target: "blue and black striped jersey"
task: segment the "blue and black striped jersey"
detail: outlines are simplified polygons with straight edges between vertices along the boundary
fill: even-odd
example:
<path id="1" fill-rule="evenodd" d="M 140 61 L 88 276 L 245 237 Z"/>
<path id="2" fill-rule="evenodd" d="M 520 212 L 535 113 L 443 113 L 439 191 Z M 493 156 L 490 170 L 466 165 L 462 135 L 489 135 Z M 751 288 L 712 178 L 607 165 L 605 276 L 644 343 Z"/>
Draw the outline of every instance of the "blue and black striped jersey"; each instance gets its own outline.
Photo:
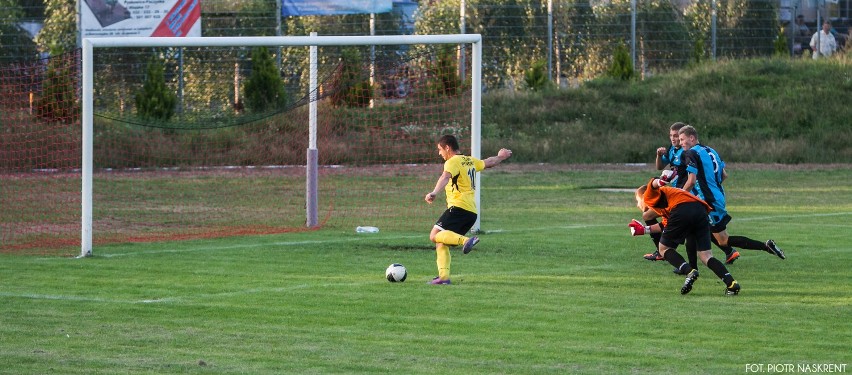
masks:
<path id="1" fill-rule="evenodd" d="M 670 165 L 671 169 L 675 170 L 676 174 L 675 178 L 669 183 L 673 186 L 681 188 L 686 181 L 686 173 L 687 173 L 685 164 L 683 164 L 681 159 L 683 150 L 680 147 L 670 146 L 666 154 L 661 157 L 661 160 L 664 165 Z M 678 178 L 678 176 L 685 176 L 682 178 Z"/>
<path id="2" fill-rule="evenodd" d="M 702 199 L 713 207 L 725 209 L 725 195 L 722 183 L 725 164 L 717 152 L 710 147 L 698 144 L 693 147 L 682 154 L 682 163 L 686 165 L 687 173 L 692 173 L 696 175 L 696 183 L 691 192 Z"/>

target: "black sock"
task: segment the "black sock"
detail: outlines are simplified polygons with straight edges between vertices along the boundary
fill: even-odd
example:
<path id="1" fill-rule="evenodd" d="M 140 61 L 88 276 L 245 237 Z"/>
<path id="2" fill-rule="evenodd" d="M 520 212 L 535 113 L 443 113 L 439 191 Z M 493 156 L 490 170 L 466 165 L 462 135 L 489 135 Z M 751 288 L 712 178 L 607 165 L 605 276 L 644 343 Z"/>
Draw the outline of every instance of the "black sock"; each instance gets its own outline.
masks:
<path id="1" fill-rule="evenodd" d="M 711 269 L 720 279 L 722 279 L 726 286 L 729 286 L 734 279 L 728 271 L 723 263 L 717 259 L 712 256 L 707 262 L 707 267 Z"/>
<path id="2" fill-rule="evenodd" d="M 687 239 L 685 247 L 686 247 L 687 257 L 690 265 L 693 269 L 697 269 L 697 254 L 695 241 L 692 239 Z"/>
<path id="3" fill-rule="evenodd" d="M 661 236 L 662 233 L 650 233 L 649 235 L 651 239 L 654 244 L 655 249 L 659 249 L 659 243 Z M 649 226 L 649 227 L 660 223 L 655 219 L 653 219 L 653 220 L 647 220 L 646 219 L 645 224 Z M 662 225 L 660 225 L 661 227 L 662 229 Z"/>
<path id="4" fill-rule="evenodd" d="M 686 263 L 682 256 L 673 249 L 667 249 L 664 255 L 665 260 L 669 262 L 673 266 L 679 270 L 684 271 L 682 268 Z M 689 272 L 691 270 L 684 270 Z"/>
<path id="5" fill-rule="evenodd" d="M 765 243 L 742 236 L 730 236 L 728 242 L 729 245 L 735 247 L 745 249 L 756 250 L 769 251 L 766 246 Z"/>
<path id="6" fill-rule="evenodd" d="M 711 241 L 725 253 L 726 257 L 726 259 L 732 255 L 734 251 L 733 246 L 731 243 L 730 238 L 728 244 L 724 246 L 720 244 L 716 238 L 716 237 L 711 235 Z"/>

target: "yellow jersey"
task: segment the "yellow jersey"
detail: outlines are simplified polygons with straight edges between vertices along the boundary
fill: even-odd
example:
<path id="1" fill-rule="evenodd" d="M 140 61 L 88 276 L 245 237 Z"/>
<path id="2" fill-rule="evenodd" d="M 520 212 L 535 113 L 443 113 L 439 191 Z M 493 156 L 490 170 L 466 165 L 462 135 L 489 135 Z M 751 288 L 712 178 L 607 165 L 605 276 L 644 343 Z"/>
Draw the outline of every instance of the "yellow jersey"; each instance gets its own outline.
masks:
<path id="1" fill-rule="evenodd" d="M 444 171 L 450 173 L 451 179 L 445 188 L 448 207 L 457 207 L 474 213 L 478 213 L 475 201 L 474 195 L 476 187 L 474 182 L 475 172 L 485 170 L 485 165 L 484 161 L 468 156 L 457 154 L 446 161 L 444 165 Z"/>

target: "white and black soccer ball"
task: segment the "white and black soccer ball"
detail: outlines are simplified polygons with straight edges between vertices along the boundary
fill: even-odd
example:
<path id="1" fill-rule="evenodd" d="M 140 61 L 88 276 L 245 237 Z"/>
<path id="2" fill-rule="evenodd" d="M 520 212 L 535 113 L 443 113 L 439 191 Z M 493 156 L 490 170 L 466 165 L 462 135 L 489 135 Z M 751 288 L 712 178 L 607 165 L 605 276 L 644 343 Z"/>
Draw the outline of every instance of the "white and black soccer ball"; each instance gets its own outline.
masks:
<path id="1" fill-rule="evenodd" d="M 387 267 L 386 272 L 386 277 L 388 281 L 393 282 L 404 282 L 407 276 L 407 270 L 402 264 L 394 263 Z"/>

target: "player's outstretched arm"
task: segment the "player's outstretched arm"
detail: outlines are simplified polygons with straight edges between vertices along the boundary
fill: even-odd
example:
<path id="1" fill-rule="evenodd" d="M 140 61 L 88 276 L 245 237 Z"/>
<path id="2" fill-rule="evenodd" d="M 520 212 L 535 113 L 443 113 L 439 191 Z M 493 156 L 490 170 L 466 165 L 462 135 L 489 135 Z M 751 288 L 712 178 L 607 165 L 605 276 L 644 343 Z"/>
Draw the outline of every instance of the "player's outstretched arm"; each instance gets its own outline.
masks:
<path id="1" fill-rule="evenodd" d="M 490 168 L 495 166 L 507 159 L 512 155 L 512 151 L 508 149 L 503 148 L 499 150 L 498 155 L 487 158 L 488 159 L 483 160 L 485 164 L 485 168 Z"/>
<path id="2" fill-rule="evenodd" d="M 642 235 L 650 233 L 650 228 L 647 226 L 634 219 L 628 224 L 629 230 L 630 228 L 631 235 L 636 236 Z"/>
<path id="3" fill-rule="evenodd" d="M 661 227 L 659 223 L 651 225 L 645 225 L 638 221 L 633 219 L 628 225 L 632 235 L 637 236 L 647 234 L 652 234 L 661 233 L 662 231 Z"/>

